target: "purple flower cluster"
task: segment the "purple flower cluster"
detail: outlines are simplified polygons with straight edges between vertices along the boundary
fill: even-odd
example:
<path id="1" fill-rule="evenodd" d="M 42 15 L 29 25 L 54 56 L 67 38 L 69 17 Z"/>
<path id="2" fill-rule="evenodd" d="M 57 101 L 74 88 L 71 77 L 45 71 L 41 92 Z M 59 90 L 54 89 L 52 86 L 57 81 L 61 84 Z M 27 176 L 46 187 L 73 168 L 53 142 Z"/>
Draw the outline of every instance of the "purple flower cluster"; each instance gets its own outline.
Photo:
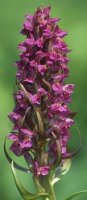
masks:
<path id="1" fill-rule="evenodd" d="M 71 100 L 71 94 L 73 93 L 74 85 L 72 84 L 64 84 L 65 80 L 69 75 L 69 70 L 67 66 L 69 59 L 67 56 L 69 50 L 63 38 L 67 33 L 59 28 L 57 23 L 60 19 L 50 17 L 50 7 L 45 8 L 38 8 L 33 16 L 27 15 L 26 20 L 23 26 L 21 33 L 26 36 L 25 41 L 19 44 L 18 47 L 21 51 L 20 60 L 15 63 L 18 69 L 16 74 L 17 80 L 18 89 L 14 95 L 15 107 L 13 111 L 9 116 L 14 125 L 12 132 L 8 137 L 9 139 L 13 141 L 11 148 L 12 152 L 18 156 L 23 155 L 27 162 L 31 168 L 32 172 L 37 176 L 42 175 L 44 176 L 48 174 L 52 168 L 55 168 L 58 160 L 59 154 L 61 154 L 61 158 L 60 163 L 65 158 L 66 158 L 69 152 L 68 151 L 67 144 L 70 137 L 70 128 L 74 122 L 72 118 L 73 118 L 74 113 L 67 107 Z"/>

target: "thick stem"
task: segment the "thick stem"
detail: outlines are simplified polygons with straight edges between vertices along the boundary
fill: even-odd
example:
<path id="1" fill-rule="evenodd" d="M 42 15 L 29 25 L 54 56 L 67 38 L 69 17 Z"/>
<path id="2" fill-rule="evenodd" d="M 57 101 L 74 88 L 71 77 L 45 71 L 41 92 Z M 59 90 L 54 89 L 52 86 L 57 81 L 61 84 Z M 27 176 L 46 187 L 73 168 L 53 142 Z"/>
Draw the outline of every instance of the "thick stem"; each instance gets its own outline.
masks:
<path id="1" fill-rule="evenodd" d="M 53 186 L 51 182 L 49 177 L 46 177 L 45 181 L 44 179 L 45 189 L 46 191 L 49 195 L 49 197 L 46 197 L 45 200 L 56 200 L 56 198 Z"/>
<path id="2" fill-rule="evenodd" d="M 56 198 L 53 186 L 49 178 L 48 182 L 49 194 L 49 200 L 56 200 Z"/>
<path id="3" fill-rule="evenodd" d="M 46 200 L 56 200 L 56 198 L 53 186 L 49 177 L 49 176 L 42 177 L 40 181 L 37 177 L 34 176 L 33 179 L 36 186 L 38 192 L 41 193 L 47 193 L 48 195 L 48 197 L 42 197 Z"/>
<path id="4" fill-rule="evenodd" d="M 35 176 L 33 176 L 33 179 L 38 193 L 45 193 L 45 188 L 43 188 L 39 181 L 39 179 Z"/>
<path id="5" fill-rule="evenodd" d="M 39 181 L 39 179 L 35 176 L 33 176 L 33 179 L 38 193 L 45 193 L 45 191 L 46 193 L 45 188 L 43 188 Z M 50 200 L 46 198 L 44 196 L 40 199 L 43 200 L 45 199 L 44 198 L 46 199 L 45 200 Z"/>

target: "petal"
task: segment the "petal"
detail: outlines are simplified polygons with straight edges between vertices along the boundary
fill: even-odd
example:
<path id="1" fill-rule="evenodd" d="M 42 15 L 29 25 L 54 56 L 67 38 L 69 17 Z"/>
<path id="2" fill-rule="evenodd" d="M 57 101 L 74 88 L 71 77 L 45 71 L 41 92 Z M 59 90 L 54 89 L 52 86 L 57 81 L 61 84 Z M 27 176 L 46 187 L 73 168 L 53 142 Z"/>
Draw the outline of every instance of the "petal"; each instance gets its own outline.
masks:
<path id="1" fill-rule="evenodd" d="M 20 120 L 21 119 L 21 115 L 15 112 L 13 112 L 9 114 L 9 117 L 11 121 L 15 122 Z"/>
<path id="2" fill-rule="evenodd" d="M 70 94 L 74 93 L 73 92 L 73 90 L 75 86 L 74 84 L 68 84 L 64 86 L 63 89 L 65 91 L 69 93 Z"/>
<path id="3" fill-rule="evenodd" d="M 40 99 L 38 95 L 38 94 L 33 95 L 30 93 L 29 92 L 29 97 L 33 105 L 34 104 L 38 104 L 39 106 L 40 102 Z"/>
<path id="4" fill-rule="evenodd" d="M 49 166 L 42 166 L 44 167 L 40 167 L 40 173 L 44 176 L 48 175 L 50 168 Z"/>
<path id="5" fill-rule="evenodd" d="M 38 70 L 41 74 L 43 76 L 46 70 L 46 65 L 37 65 Z"/>
<path id="6" fill-rule="evenodd" d="M 11 133 L 8 137 L 8 139 L 15 141 L 19 140 L 18 139 L 18 134 L 15 134 Z"/>
<path id="7" fill-rule="evenodd" d="M 22 148 L 21 150 L 20 146 L 18 142 L 14 142 L 11 146 L 10 148 L 13 153 L 17 156 L 21 156 L 22 154 Z"/>
<path id="8" fill-rule="evenodd" d="M 20 145 L 20 147 L 21 149 L 30 148 L 32 147 L 32 141 L 29 139 L 24 139 L 23 141 L 19 143 Z"/>
<path id="9" fill-rule="evenodd" d="M 23 128 L 22 127 L 21 132 L 26 136 L 32 136 L 34 133 L 30 130 Z"/>
<path id="10" fill-rule="evenodd" d="M 62 92 L 62 86 L 58 83 L 54 83 L 52 86 L 53 91 L 57 93 L 57 94 L 61 94 Z"/>

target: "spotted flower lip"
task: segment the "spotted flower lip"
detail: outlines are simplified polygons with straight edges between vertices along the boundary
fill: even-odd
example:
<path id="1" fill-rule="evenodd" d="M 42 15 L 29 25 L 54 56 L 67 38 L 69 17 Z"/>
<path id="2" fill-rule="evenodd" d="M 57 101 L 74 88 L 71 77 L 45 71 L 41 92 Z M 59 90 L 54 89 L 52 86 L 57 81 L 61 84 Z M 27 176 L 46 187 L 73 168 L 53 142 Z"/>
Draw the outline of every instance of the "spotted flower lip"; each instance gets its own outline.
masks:
<path id="1" fill-rule="evenodd" d="M 21 33 L 26 36 L 25 40 L 18 45 L 18 49 L 22 52 L 19 55 L 19 61 L 16 62 L 17 72 L 16 76 L 18 88 L 14 95 L 15 105 L 14 111 L 8 115 L 10 119 L 14 125 L 12 131 L 8 137 L 12 142 L 12 144 L 10 148 L 16 156 L 25 156 L 27 163 L 31 166 L 33 174 L 36 176 L 47 176 L 50 172 L 50 170 L 56 168 L 67 156 L 69 152 L 68 143 L 71 134 L 70 129 L 74 122 L 73 118 L 75 114 L 69 109 L 68 105 L 71 101 L 71 96 L 73 92 L 75 85 L 73 84 L 65 84 L 66 77 L 69 77 L 69 73 L 68 64 L 70 60 L 67 56 L 70 50 L 69 50 L 67 45 L 64 41 L 64 38 L 67 34 L 67 32 L 61 29 L 57 23 L 59 22 L 59 18 L 52 18 L 50 15 L 51 6 L 44 8 L 39 8 L 35 11 L 34 15 L 26 15 L 26 19 L 24 23 L 22 28 Z"/>

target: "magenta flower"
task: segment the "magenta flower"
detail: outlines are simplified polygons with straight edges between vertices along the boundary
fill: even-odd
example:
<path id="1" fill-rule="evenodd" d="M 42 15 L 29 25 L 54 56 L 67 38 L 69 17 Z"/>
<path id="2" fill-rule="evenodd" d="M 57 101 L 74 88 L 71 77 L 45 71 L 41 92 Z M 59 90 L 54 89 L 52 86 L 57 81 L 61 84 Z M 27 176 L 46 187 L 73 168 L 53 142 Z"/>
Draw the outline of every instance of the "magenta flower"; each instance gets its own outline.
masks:
<path id="1" fill-rule="evenodd" d="M 21 33 L 27 37 L 23 42 L 18 45 L 18 47 L 21 51 L 20 55 L 20 60 L 16 62 L 17 69 L 17 75 L 16 73 L 18 89 L 14 96 L 15 103 L 15 107 L 13 111 L 9 116 L 10 119 L 14 124 L 12 132 L 8 137 L 13 142 L 10 149 L 17 156 L 24 156 L 27 162 L 31 167 L 32 173 L 37 176 L 47 176 L 51 170 L 59 166 L 65 158 L 67 158 L 70 154 L 68 147 L 68 142 L 70 138 L 70 128 L 74 122 L 72 118 L 73 114 L 69 109 L 68 105 L 71 101 L 71 95 L 75 86 L 72 84 L 65 84 L 65 80 L 69 75 L 68 63 L 69 61 L 67 54 L 69 51 L 68 47 L 64 41 L 63 38 L 67 33 L 59 28 L 57 24 L 59 19 L 50 17 L 50 7 L 45 8 L 38 8 L 33 16 L 27 15 L 26 20 L 23 26 Z"/>

